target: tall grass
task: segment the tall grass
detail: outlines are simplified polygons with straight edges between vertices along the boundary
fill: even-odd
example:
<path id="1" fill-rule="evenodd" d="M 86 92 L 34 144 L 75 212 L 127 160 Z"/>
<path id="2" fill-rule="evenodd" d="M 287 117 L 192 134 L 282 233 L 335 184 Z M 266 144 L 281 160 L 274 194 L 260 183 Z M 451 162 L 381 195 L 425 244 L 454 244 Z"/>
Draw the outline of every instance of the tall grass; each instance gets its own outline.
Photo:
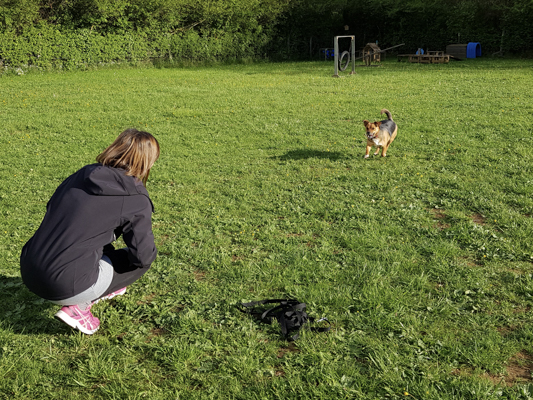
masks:
<path id="1" fill-rule="evenodd" d="M 532 257 L 532 69 L 528 61 L 479 59 L 442 65 L 420 65 L 387 61 L 382 68 L 357 68 L 356 75 L 333 80 L 330 63 L 259 64 L 175 69 L 103 69 L 94 71 L 3 76 L 0 80 L 0 139 L 2 143 L 0 210 L 3 219 L 0 246 L 0 398 L 151 398 L 234 398 L 483 399 L 500 398 L 525 399 L 533 398 Z M 62 180 L 95 158 L 123 129 L 132 126 L 149 131 L 159 139 L 163 151 L 151 174 L 148 188 L 155 205 L 153 224 L 160 255 L 150 271 L 121 298 L 99 303 L 93 310 L 103 323 L 95 336 L 83 336 L 51 318 L 58 308 L 32 295 L 22 284 L 17 266 L 20 249 L 40 224 L 48 199 Z M 273 297 L 294 297 L 307 303 L 309 314 L 330 319 L 333 329 L 327 333 L 306 332 L 294 343 L 283 342 L 278 325 L 259 325 L 236 309 L 239 302 Z M 362 119 L 379 120 L 381 107 L 389 109 L 400 130 L 386 158 L 363 159 L 365 141 Z"/>

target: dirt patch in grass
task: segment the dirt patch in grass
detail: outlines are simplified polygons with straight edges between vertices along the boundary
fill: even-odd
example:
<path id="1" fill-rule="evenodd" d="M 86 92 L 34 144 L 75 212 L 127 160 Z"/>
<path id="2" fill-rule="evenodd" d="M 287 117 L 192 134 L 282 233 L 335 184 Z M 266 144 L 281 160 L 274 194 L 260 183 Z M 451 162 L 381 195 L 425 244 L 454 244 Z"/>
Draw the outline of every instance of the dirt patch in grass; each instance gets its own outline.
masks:
<path id="1" fill-rule="evenodd" d="M 150 336 L 154 337 L 159 336 L 163 336 L 166 332 L 167 331 L 163 328 L 153 328 L 152 330 L 151 328 Z"/>
<path id="2" fill-rule="evenodd" d="M 461 370 L 459 368 L 455 368 L 451 370 L 451 375 L 452 375 L 456 376 L 461 375 Z"/>
<path id="3" fill-rule="evenodd" d="M 461 257 L 464 261 L 467 267 L 482 267 L 482 264 L 481 264 L 475 260 L 469 257 Z"/>
<path id="4" fill-rule="evenodd" d="M 317 234 L 313 234 L 312 237 L 312 239 L 307 242 L 306 245 L 308 248 L 312 248 L 316 246 L 316 241 L 320 236 Z"/>
<path id="5" fill-rule="evenodd" d="M 236 262 L 242 260 L 243 258 L 242 256 L 238 256 L 234 254 L 233 256 L 232 254 L 232 262 Z"/>
<path id="6" fill-rule="evenodd" d="M 434 218 L 441 220 L 446 218 L 446 215 L 442 209 L 438 209 L 432 208 L 434 209 L 429 209 L 429 210 L 433 215 Z"/>
<path id="7" fill-rule="evenodd" d="M 512 268 L 505 268 L 505 272 L 506 271 L 514 275 L 519 276 L 523 274 L 524 272 L 518 269 Z"/>
<path id="8" fill-rule="evenodd" d="M 516 330 L 516 326 L 504 326 L 496 328 L 499 333 L 503 336 L 506 336 L 510 334 L 514 331 Z"/>
<path id="9" fill-rule="evenodd" d="M 158 328 L 152 328 L 145 341 L 147 343 L 148 343 L 153 339 L 157 337 L 163 336 L 167 333 L 166 329 L 160 327 Z"/>
<path id="10" fill-rule="evenodd" d="M 533 381 L 532 377 L 533 365 L 533 357 L 528 353 L 524 351 L 521 351 L 509 359 L 506 369 L 504 374 L 491 374 L 486 372 L 481 375 L 481 377 L 489 380 L 495 385 L 501 385 L 503 384 L 509 387 L 519 384 L 527 383 Z M 452 369 L 451 374 L 455 376 L 470 376 L 473 374 L 473 370 L 468 367 L 460 369 Z"/>
<path id="11" fill-rule="evenodd" d="M 202 271 L 198 270 L 193 270 L 193 275 L 195 280 L 197 281 L 201 281 L 205 279 L 206 273 Z"/>
<path id="12" fill-rule="evenodd" d="M 437 229 L 442 230 L 446 229 L 450 227 L 450 224 L 438 222 L 435 226 Z"/>
<path id="13" fill-rule="evenodd" d="M 156 293 L 153 293 L 146 295 L 143 299 L 137 302 L 137 305 L 148 304 L 152 302 L 152 301 L 157 295 Z"/>
<path id="14" fill-rule="evenodd" d="M 513 309 L 513 313 L 516 314 L 522 314 L 530 312 L 531 308 L 528 306 L 524 307 L 517 307 Z"/>
<path id="15" fill-rule="evenodd" d="M 429 209 L 429 211 L 437 222 L 434 226 L 436 228 L 440 230 L 442 230 L 446 229 L 450 227 L 450 224 L 443 222 L 445 220 L 446 216 L 444 212 L 444 210 L 438 209 L 432 208 L 434 209 Z"/>
<path id="16" fill-rule="evenodd" d="M 292 353 L 299 352 L 299 350 L 294 344 L 293 342 L 286 347 L 278 349 L 277 357 L 279 358 L 283 358 L 286 354 Z"/>
<path id="17" fill-rule="evenodd" d="M 508 367 L 506 368 L 507 376 L 505 380 L 508 384 L 520 383 L 525 382 L 530 382 L 533 380 L 531 374 L 533 367 L 533 358 L 528 352 L 522 351 L 517 354 L 510 359 Z"/>
<path id="18" fill-rule="evenodd" d="M 169 240 L 170 236 L 168 235 L 161 235 L 158 242 L 158 247 L 163 245 L 163 244 Z"/>
<path id="19" fill-rule="evenodd" d="M 275 370 L 275 377 L 285 376 L 285 372 L 283 370 L 279 369 L 277 370 Z"/>
<path id="20" fill-rule="evenodd" d="M 478 213 L 476 213 L 472 215 L 471 218 L 473 222 L 479 225 L 485 225 L 486 223 L 486 218 L 482 215 Z"/>
<path id="21" fill-rule="evenodd" d="M 510 359 L 504 375 L 499 375 L 485 374 L 486 378 L 492 381 L 495 385 L 504 384 L 510 387 L 516 384 L 521 384 L 531 382 L 533 381 L 532 377 L 533 365 L 533 357 L 528 353 L 523 351 L 516 354 Z"/>

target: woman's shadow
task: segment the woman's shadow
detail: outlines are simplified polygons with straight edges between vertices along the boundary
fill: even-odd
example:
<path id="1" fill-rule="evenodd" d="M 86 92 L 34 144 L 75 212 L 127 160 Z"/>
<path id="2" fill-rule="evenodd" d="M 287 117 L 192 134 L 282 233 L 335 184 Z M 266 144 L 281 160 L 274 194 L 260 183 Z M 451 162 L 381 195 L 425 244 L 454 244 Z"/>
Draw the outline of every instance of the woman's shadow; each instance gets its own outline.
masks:
<path id="1" fill-rule="evenodd" d="M 69 330 L 65 324 L 58 323 L 53 317 L 53 313 L 57 310 L 58 306 L 38 297 L 29 291 L 23 283 L 21 277 L 11 277 L 0 274 L 0 301 L 2 305 L 0 308 L 0 329 L 6 331 L 10 331 L 17 334 L 35 335 L 40 334 L 62 334 Z"/>

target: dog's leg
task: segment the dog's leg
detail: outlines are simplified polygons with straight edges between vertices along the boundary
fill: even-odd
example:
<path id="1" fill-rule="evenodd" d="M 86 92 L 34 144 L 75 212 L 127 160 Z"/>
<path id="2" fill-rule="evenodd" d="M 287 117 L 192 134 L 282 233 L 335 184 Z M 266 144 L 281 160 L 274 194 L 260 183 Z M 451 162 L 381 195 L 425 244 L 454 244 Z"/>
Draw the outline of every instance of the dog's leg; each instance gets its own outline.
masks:
<path id="1" fill-rule="evenodd" d="M 392 133 L 390 141 L 389 140 L 389 145 L 393 142 L 397 134 L 398 129 L 397 125 L 396 127 L 393 133 Z"/>
<path id="2" fill-rule="evenodd" d="M 390 142 L 384 146 L 383 147 L 382 153 L 381 155 L 382 157 L 386 157 L 387 150 L 390 144 Z"/>
<path id="3" fill-rule="evenodd" d="M 367 143 L 366 150 L 364 158 L 367 159 L 365 158 L 369 158 L 369 153 L 371 149 L 372 146 Z"/>
<path id="4" fill-rule="evenodd" d="M 383 148 L 382 146 L 378 146 L 375 153 L 374 152 L 374 156 L 375 156 L 379 154 L 380 149 L 384 149 Z"/>

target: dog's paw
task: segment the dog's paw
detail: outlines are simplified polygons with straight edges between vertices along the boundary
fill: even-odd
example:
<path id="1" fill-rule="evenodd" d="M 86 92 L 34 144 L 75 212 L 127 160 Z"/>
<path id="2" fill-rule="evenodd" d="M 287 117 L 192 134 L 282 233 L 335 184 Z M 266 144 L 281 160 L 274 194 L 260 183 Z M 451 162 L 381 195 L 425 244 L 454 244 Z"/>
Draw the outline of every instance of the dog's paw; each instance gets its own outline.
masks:
<path id="1" fill-rule="evenodd" d="M 369 157 L 369 155 L 364 155 L 364 159 L 370 158 Z"/>

